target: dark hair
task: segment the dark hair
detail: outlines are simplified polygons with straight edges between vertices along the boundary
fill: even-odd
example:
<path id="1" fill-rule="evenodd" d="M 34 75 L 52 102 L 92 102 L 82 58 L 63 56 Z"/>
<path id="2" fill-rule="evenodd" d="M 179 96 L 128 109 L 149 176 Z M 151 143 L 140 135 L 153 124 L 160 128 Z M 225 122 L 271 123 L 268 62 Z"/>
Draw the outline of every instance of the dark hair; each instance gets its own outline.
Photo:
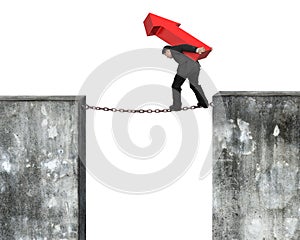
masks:
<path id="1" fill-rule="evenodd" d="M 162 54 L 165 54 L 166 50 L 171 49 L 171 46 L 169 45 L 165 46 L 164 46 L 162 50 Z"/>

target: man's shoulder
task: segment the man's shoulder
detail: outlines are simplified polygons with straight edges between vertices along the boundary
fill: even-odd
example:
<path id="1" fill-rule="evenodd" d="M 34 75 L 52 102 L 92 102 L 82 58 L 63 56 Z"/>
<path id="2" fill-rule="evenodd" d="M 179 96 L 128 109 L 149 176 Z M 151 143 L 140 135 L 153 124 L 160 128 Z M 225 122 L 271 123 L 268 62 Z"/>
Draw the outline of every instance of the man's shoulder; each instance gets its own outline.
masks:
<path id="1" fill-rule="evenodd" d="M 191 52 L 196 52 L 197 47 L 193 46 L 189 44 L 178 44 L 180 45 L 171 46 L 171 50 L 172 49 L 179 52 L 184 52 L 182 51 Z"/>
<path id="2" fill-rule="evenodd" d="M 175 51 L 181 53 L 182 51 L 181 46 L 179 45 L 175 45 L 177 46 L 172 46 L 171 45 L 170 50 Z"/>
<path id="3" fill-rule="evenodd" d="M 190 58 L 183 53 L 179 52 L 175 50 L 173 50 L 171 49 L 172 56 L 175 58 L 176 58 L 183 60 L 187 60 L 185 61 L 192 60 Z"/>
<path id="4" fill-rule="evenodd" d="M 173 53 L 177 55 L 185 55 L 183 53 L 175 49 L 170 49 L 171 53 L 173 54 Z"/>

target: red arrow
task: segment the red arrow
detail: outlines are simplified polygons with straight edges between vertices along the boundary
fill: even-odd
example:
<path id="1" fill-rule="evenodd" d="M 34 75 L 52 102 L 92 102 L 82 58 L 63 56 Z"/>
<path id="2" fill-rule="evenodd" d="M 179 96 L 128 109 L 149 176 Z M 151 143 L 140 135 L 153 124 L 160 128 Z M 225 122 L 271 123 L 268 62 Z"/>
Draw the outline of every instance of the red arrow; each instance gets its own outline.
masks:
<path id="1" fill-rule="evenodd" d="M 144 21 L 147 36 L 155 35 L 164 41 L 171 45 L 188 44 L 199 47 L 204 47 L 206 51 L 201 54 L 186 52 L 183 53 L 194 60 L 197 60 L 205 58 L 211 52 L 212 48 L 202 42 L 183 30 L 179 28 L 180 23 L 175 22 L 151 13 L 150 12 Z"/>

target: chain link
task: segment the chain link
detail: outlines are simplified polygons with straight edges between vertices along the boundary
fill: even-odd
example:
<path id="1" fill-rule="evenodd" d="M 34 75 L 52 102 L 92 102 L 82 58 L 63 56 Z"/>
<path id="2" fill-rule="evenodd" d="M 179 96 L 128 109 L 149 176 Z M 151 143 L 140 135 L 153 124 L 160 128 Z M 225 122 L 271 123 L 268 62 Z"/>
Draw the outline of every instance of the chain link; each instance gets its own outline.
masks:
<path id="1" fill-rule="evenodd" d="M 186 106 L 179 109 L 181 110 L 172 110 L 168 108 L 164 109 L 132 109 L 114 108 L 103 107 L 93 106 L 89 106 L 87 103 L 86 105 L 82 105 L 83 108 L 87 110 L 91 109 L 92 110 L 110 111 L 114 112 L 129 113 L 163 113 L 177 111 L 182 111 L 193 110 L 197 108 L 202 108 L 202 107 L 194 105 L 190 106 Z M 210 103 L 209 106 L 212 107 L 214 106 L 213 103 Z"/>

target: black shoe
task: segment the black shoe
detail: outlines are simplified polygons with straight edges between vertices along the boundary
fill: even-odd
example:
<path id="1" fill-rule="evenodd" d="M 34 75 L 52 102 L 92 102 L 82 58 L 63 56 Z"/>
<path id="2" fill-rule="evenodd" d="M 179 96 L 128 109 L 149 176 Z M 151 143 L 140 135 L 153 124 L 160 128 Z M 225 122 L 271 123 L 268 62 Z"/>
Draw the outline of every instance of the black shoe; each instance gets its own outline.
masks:
<path id="1" fill-rule="evenodd" d="M 178 106 L 172 105 L 168 108 L 172 111 L 180 111 L 181 110 L 181 106 Z"/>
<path id="2" fill-rule="evenodd" d="M 199 103 L 198 101 L 197 105 L 198 107 L 207 108 L 208 108 L 208 105 L 207 104 Z"/>

